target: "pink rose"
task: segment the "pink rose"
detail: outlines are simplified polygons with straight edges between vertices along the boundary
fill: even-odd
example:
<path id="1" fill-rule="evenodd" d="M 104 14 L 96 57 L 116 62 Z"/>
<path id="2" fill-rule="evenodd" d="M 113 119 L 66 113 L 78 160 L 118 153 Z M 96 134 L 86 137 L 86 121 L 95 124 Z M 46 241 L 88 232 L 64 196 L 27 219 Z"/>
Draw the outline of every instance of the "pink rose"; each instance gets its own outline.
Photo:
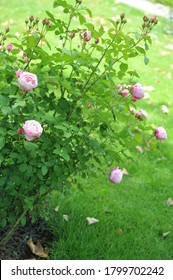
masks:
<path id="1" fill-rule="evenodd" d="M 133 101 L 137 101 L 135 100 L 140 99 L 144 97 L 144 91 L 141 84 L 140 83 L 136 83 L 135 85 L 130 88 L 130 89 L 132 92 L 133 97 Z"/>
<path id="2" fill-rule="evenodd" d="M 25 136 L 28 141 L 37 140 L 38 140 L 43 130 L 43 129 L 40 123 L 34 120 L 28 120 L 28 122 L 27 120 L 23 126 L 23 128 L 25 135 Z"/>
<path id="3" fill-rule="evenodd" d="M 119 184 L 121 181 L 123 176 L 123 172 L 118 168 L 120 167 L 114 167 L 111 172 L 109 176 L 109 180 L 113 183 L 115 184 Z"/>
<path id="4" fill-rule="evenodd" d="M 6 48 L 10 53 L 13 49 L 13 45 L 12 44 L 8 44 L 6 47 Z"/>
<path id="5" fill-rule="evenodd" d="M 125 89 L 121 91 L 121 94 L 125 97 L 129 94 L 129 90 L 127 89 Z"/>
<path id="6" fill-rule="evenodd" d="M 86 31 L 81 34 L 83 35 L 81 35 L 83 40 L 86 41 L 90 41 L 91 37 L 91 32 L 88 30 L 86 30 Z"/>
<path id="7" fill-rule="evenodd" d="M 159 127 L 155 129 L 154 134 L 156 136 L 157 140 L 162 141 L 167 139 L 167 134 L 164 128 L 163 127 Z"/>
<path id="8" fill-rule="evenodd" d="M 144 110 L 143 109 L 139 110 L 136 114 L 136 116 L 137 118 L 142 120 L 143 119 L 143 115 L 147 120 L 148 116 L 148 113 Z"/>
<path id="9" fill-rule="evenodd" d="M 35 74 L 27 72 L 23 72 L 22 70 L 18 70 L 17 72 L 16 70 L 16 74 L 18 78 L 18 82 L 21 87 L 24 90 L 22 91 L 28 92 L 32 90 L 33 88 L 37 87 L 38 84 L 37 77 Z"/>

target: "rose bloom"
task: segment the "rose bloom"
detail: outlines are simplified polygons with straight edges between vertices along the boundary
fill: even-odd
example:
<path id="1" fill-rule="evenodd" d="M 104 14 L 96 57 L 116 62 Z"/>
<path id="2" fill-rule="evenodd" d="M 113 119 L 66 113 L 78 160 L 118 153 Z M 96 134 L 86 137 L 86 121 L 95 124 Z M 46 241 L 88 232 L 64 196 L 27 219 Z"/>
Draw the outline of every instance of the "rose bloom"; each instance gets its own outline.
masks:
<path id="1" fill-rule="evenodd" d="M 24 129 L 25 136 L 28 141 L 37 140 L 40 136 L 43 130 L 43 129 L 40 123 L 34 120 L 27 120 L 23 126 L 23 131 Z"/>
<path id="2" fill-rule="evenodd" d="M 109 180 L 113 183 L 115 184 L 119 184 L 121 181 L 123 176 L 123 172 L 118 168 L 120 167 L 114 167 L 111 172 L 109 176 Z"/>
<path id="3" fill-rule="evenodd" d="M 91 37 L 91 32 L 88 30 L 86 30 L 86 31 L 81 34 L 83 35 L 81 35 L 83 40 L 86 41 L 90 41 Z"/>
<path id="4" fill-rule="evenodd" d="M 133 97 L 133 101 L 137 101 L 135 100 L 140 99 L 144 97 L 144 91 L 141 84 L 140 83 L 136 83 L 135 85 L 130 88 L 132 92 Z"/>
<path id="5" fill-rule="evenodd" d="M 23 72 L 22 70 L 18 70 L 17 72 L 16 70 L 16 74 L 18 78 L 18 82 L 21 87 L 24 90 L 22 91 L 28 92 L 32 90 L 33 88 L 37 87 L 38 83 L 37 76 L 35 74 L 27 72 Z"/>
<path id="6" fill-rule="evenodd" d="M 163 127 L 159 127 L 155 129 L 154 134 L 156 136 L 157 140 L 162 141 L 167 139 L 167 135 L 166 131 Z"/>
<path id="7" fill-rule="evenodd" d="M 143 109 L 139 110 L 136 114 L 136 116 L 137 118 L 142 120 L 144 116 L 147 120 L 148 116 L 148 113 L 144 110 Z"/>

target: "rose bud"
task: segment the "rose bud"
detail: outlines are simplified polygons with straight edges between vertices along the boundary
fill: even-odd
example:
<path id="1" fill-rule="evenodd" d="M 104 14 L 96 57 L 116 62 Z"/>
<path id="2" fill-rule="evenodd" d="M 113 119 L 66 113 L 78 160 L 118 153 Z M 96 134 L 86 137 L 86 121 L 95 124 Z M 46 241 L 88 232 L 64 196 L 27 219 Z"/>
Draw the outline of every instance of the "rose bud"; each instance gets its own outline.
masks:
<path id="1" fill-rule="evenodd" d="M 144 110 L 143 109 L 139 110 L 136 114 L 136 117 L 141 120 L 143 120 L 143 118 L 144 116 L 147 120 L 148 116 L 148 113 Z"/>
<path id="2" fill-rule="evenodd" d="M 163 127 L 159 127 L 155 129 L 154 134 L 156 136 L 157 140 L 162 141 L 167 139 L 167 135 L 166 131 Z"/>
<path id="3" fill-rule="evenodd" d="M 144 22 L 148 22 L 149 20 L 150 19 L 146 16 L 144 16 L 143 19 Z"/>
<path id="4" fill-rule="evenodd" d="M 22 128 L 19 128 L 17 131 L 17 133 L 21 135 L 22 133 L 23 135 L 23 131 Z"/>
<path id="5" fill-rule="evenodd" d="M 13 47 L 13 45 L 12 44 L 8 44 L 6 47 L 6 51 L 7 49 L 10 53 L 12 51 Z"/>
<path id="6" fill-rule="evenodd" d="M 90 101 L 87 106 L 89 107 L 87 108 L 91 108 L 92 107 L 92 103 Z"/>
<path id="7" fill-rule="evenodd" d="M 34 19 L 34 16 L 30 16 L 29 19 L 31 23 Z"/>
<path id="8" fill-rule="evenodd" d="M 127 89 L 125 89 L 121 91 L 121 94 L 125 97 L 129 94 L 129 90 Z"/>
<path id="9" fill-rule="evenodd" d="M 142 99 L 144 96 L 144 91 L 141 84 L 139 83 L 137 83 L 129 89 L 132 91 L 133 101 L 136 101 L 138 99 Z"/>
<path id="10" fill-rule="evenodd" d="M 98 44 L 100 40 L 101 39 L 97 38 L 95 40 L 95 44 Z"/>
<path id="11" fill-rule="evenodd" d="M 123 172 L 118 168 L 120 167 L 114 167 L 111 172 L 109 176 L 109 180 L 113 183 L 115 184 L 119 184 L 121 181 L 123 176 Z"/>
<path id="12" fill-rule="evenodd" d="M 28 122 L 27 120 L 23 126 L 23 128 L 25 135 L 25 136 L 28 141 L 37 140 L 38 140 L 40 136 L 43 131 L 43 129 L 40 123 L 34 120 L 28 120 Z"/>
<path id="13" fill-rule="evenodd" d="M 8 26 L 5 30 L 7 34 L 10 30 L 10 29 Z"/>
<path id="14" fill-rule="evenodd" d="M 28 62 L 28 58 L 26 56 L 24 59 L 25 64 L 26 63 Z"/>
<path id="15" fill-rule="evenodd" d="M 23 90 L 23 91 L 28 92 L 32 90 L 33 88 L 37 87 L 38 84 L 37 77 L 35 74 L 27 72 L 23 72 L 22 70 L 18 70 L 16 73 L 17 76 L 18 74 L 18 83 Z"/>
<path id="16" fill-rule="evenodd" d="M 87 42 L 91 40 L 91 32 L 88 30 L 87 30 L 81 34 L 83 40 Z"/>
<path id="17" fill-rule="evenodd" d="M 70 32 L 69 37 L 70 35 L 70 37 L 72 40 L 75 36 L 75 32 Z"/>

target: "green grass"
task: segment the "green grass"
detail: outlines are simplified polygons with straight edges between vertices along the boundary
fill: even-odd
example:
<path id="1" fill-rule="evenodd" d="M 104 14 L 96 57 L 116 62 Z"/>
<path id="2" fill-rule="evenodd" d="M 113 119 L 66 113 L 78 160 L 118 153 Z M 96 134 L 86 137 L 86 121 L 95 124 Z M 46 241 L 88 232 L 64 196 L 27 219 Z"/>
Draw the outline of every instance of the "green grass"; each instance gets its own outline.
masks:
<path id="1" fill-rule="evenodd" d="M 172 6 L 173 8 L 173 4 L 172 0 L 151 0 L 154 2 L 163 4 L 168 6 Z"/>
<path id="2" fill-rule="evenodd" d="M 50 250 L 50 259 L 159 259 L 173 259 L 172 247 L 173 231 L 173 208 L 167 206 L 166 202 L 169 197 L 173 197 L 172 164 L 173 152 L 172 148 L 173 140 L 172 131 L 173 115 L 172 78 L 173 74 L 172 50 L 167 47 L 173 46 L 173 37 L 164 32 L 170 23 L 159 17 L 159 24 L 152 33 L 153 42 L 148 54 L 150 61 L 148 66 L 144 65 L 142 56 L 130 62 L 131 67 L 139 72 L 141 76 L 140 82 L 146 86 L 151 86 L 155 89 L 150 93 L 150 98 L 137 103 L 138 107 L 147 110 L 149 114 L 149 122 L 156 126 L 164 126 L 168 133 L 168 140 L 158 144 L 155 150 L 138 155 L 133 149 L 134 161 L 127 160 L 119 167 L 125 167 L 129 173 L 129 176 L 124 176 L 122 183 L 117 186 L 110 183 L 104 174 L 107 167 L 103 166 L 103 174 L 96 174 L 95 178 L 89 178 L 85 180 L 79 179 L 85 192 L 82 192 L 75 187 L 63 194 L 54 191 L 50 197 L 49 206 L 45 215 L 49 220 L 50 226 L 56 237 L 56 241 L 52 243 Z M 16 6 L 16 1 L 1 1 L 1 22 L 5 24 L 11 17 L 15 23 L 12 28 L 19 33 L 25 18 L 31 15 L 45 18 L 45 9 L 52 9 L 52 5 L 47 1 L 27 1 L 21 0 L 20 5 Z M 124 5 L 118 5 L 112 0 L 106 1 L 98 0 L 92 1 L 88 1 L 88 7 L 93 10 L 93 16 L 97 21 L 115 16 L 125 11 L 129 21 L 129 31 L 136 30 L 136 26 L 141 26 L 143 13 L 137 10 Z M 89 226 L 86 221 L 87 216 L 96 218 L 100 221 Z M 168 115 L 164 115 L 160 109 L 163 104 L 168 106 L 170 111 Z M 69 222 L 65 222 L 62 217 L 66 213 L 69 217 Z M 171 231 L 167 238 L 163 238 L 162 233 Z M 61 206 L 58 212 L 54 210 L 57 205 Z"/>

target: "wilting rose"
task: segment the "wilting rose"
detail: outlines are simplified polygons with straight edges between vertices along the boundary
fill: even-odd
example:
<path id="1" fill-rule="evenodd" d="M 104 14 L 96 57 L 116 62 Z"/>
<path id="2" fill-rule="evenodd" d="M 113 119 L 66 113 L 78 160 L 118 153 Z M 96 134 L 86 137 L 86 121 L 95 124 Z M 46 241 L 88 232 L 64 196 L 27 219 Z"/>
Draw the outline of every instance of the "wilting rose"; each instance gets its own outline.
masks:
<path id="1" fill-rule="evenodd" d="M 23 126 L 24 133 L 27 140 L 30 141 L 34 140 L 38 140 L 43 130 L 43 129 L 40 123 L 34 120 L 28 120 L 28 122 L 27 120 Z"/>
<path id="2" fill-rule="evenodd" d="M 140 83 L 136 83 L 135 85 L 130 88 L 130 89 L 132 92 L 133 97 L 133 101 L 136 101 L 138 99 L 142 99 L 144 96 L 144 91 L 141 84 Z"/>
<path id="3" fill-rule="evenodd" d="M 91 32 L 88 30 L 86 30 L 86 31 L 81 34 L 83 35 L 81 35 L 83 40 L 86 41 L 90 41 L 91 37 Z"/>
<path id="4" fill-rule="evenodd" d="M 162 141 L 167 139 L 167 135 L 166 131 L 163 127 L 159 127 L 155 129 L 154 134 L 156 136 L 157 140 Z"/>
<path id="5" fill-rule="evenodd" d="M 111 172 L 109 176 L 109 180 L 113 183 L 115 184 L 119 184 L 121 181 L 123 176 L 123 172 L 118 168 L 120 167 L 114 167 Z"/>
<path id="6" fill-rule="evenodd" d="M 23 91 L 28 92 L 32 90 L 33 88 L 37 87 L 38 84 L 37 77 L 35 74 L 27 72 L 23 72 L 22 70 L 18 70 L 17 72 L 16 70 L 16 74 L 18 78 L 18 82 L 20 86 L 23 90 Z"/>

